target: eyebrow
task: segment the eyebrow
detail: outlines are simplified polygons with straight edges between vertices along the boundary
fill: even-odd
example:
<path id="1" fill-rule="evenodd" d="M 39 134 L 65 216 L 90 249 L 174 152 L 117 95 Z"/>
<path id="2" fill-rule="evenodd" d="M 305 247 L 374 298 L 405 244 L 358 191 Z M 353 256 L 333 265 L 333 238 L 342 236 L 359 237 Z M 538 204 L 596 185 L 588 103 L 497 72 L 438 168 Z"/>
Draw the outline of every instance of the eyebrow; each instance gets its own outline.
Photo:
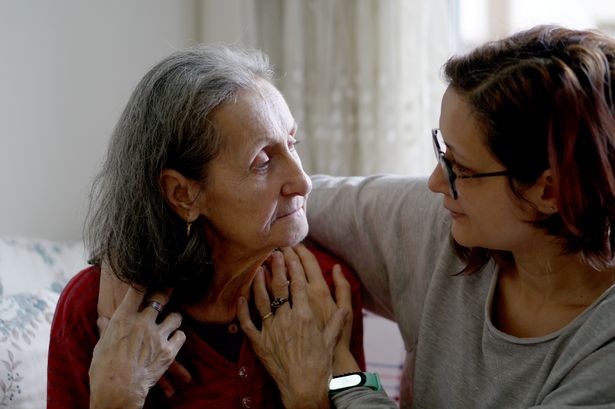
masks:
<path id="1" fill-rule="evenodd" d="M 468 158 L 458 152 L 453 145 L 449 144 L 443 137 L 443 140 L 447 148 L 447 150 L 450 150 L 454 157 L 456 162 L 463 162 L 461 163 L 473 162 L 470 160 L 468 160 Z M 460 158 L 460 161 L 456 160 Z"/>
<path id="2" fill-rule="evenodd" d="M 255 145 L 259 145 L 261 148 L 270 144 L 273 139 L 270 137 L 264 135 L 260 135 L 255 141 Z M 297 131 L 298 129 L 298 125 L 296 121 L 293 121 L 293 125 L 290 127 L 291 131 L 289 132 Z"/>

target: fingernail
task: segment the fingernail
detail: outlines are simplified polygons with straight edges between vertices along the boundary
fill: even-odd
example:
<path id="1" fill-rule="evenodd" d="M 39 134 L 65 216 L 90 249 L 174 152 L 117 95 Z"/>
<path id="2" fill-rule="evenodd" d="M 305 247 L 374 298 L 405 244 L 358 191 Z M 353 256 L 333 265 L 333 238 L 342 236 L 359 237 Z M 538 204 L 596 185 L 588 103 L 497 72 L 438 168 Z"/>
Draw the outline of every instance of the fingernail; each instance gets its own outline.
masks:
<path id="1" fill-rule="evenodd" d="M 244 305 L 246 301 L 244 297 L 242 295 L 238 300 L 238 304 L 239 306 L 243 306 Z"/>

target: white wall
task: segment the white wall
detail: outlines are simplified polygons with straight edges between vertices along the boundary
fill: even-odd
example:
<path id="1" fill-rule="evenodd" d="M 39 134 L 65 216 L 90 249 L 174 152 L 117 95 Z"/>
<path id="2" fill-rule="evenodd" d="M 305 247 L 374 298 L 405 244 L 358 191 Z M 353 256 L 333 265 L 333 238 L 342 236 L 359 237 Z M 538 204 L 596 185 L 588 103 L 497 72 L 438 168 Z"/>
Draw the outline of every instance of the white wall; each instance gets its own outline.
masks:
<path id="1" fill-rule="evenodd" d="M 193 44 L 198 40 L 198 21 L 200 9 L 197 1 L 126 0 L 83 1 L 77 0 L 0 0 L 0 235 L 29 236 L 56 239 L 80 239 L 90 184 L 103 158 L 111 131 L 133 88 L 149 67 L 174 50 Z"/>

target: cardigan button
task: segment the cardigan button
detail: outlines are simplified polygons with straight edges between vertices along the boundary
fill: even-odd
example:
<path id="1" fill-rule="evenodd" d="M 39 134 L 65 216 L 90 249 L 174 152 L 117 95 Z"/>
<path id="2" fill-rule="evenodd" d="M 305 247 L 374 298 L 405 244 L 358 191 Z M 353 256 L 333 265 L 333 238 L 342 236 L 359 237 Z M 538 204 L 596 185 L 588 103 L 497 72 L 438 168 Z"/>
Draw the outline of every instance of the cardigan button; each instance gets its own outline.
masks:
<path id="1" fill-rule="evenodd" d="M 242 366 L 239 370 L 238 372 L 238 376 L 242 379 L 244 379 L 248 378 L 248 370 L 246 366 Z"/>
<path id="2" fill-rule="evenodd" d="M 241 403 L 242 407 L 248 409 L 252 408 L 253 405 L 252 398 L 248 396 L 243 398 L 242 397 Z"/>

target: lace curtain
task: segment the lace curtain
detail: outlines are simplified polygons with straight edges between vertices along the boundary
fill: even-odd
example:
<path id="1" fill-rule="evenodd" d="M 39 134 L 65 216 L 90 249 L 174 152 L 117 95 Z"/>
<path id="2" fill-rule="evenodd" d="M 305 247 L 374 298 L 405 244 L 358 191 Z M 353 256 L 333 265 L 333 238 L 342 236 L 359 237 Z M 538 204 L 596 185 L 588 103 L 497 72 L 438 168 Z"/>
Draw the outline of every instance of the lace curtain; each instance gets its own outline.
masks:
<path id="1" fill-rule="evenodd" d="M 298 147 L 305 169 L 310 173 L 325 173 L 337 175 L 362 175 L 384 172 L 426 175 L 435 163 L 431 146 L 430 129 L 437 126 L 440 101 L 444 88 L 439 69 L 452 52 L 456 0 L 243 0 L 236 4 L 242 30 L 235 39 L 267 50 L 276 68 L 277 84 L 285 97 L 299 125 L 302 142 Z M 205 20 L 217 17 L 204 15 Z"/>

